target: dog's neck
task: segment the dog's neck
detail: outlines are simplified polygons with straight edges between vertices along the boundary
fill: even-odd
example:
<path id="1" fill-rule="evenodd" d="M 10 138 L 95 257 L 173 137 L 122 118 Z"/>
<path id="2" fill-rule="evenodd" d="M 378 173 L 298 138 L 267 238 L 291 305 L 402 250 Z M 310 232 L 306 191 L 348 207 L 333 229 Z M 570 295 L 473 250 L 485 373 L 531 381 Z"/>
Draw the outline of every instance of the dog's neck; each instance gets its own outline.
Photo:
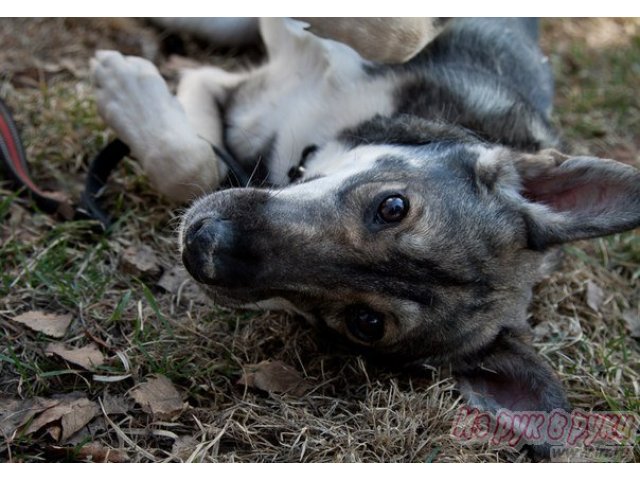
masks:
<path id="1" fill-rule="evenodd" d="M 530 115 L 531 121 L 523 126 L 530 125 L 530 128 L 515 129 L 512 121 L 507 113 L 501 114 L 496 113 L 486 118 L 469 118 L 467 122 L 454 123 L 442 116 L 435 120 L 428 120 L 424 117 L 415 114 L 401 113 L 391 117 L 377 116 L 351 129 L 343 131 L 339 137 L 340 141 L 352 147 L 369 144 L 422 145 L 433 143 L 483 143 L 498 144 L 524 151 L 535 151 L 556 146 L 558 141 L 555 132 L 533 109 L 529 112 L 522 112 Z M 492 126 L 491 134 L 486 133 L 485 123 Z"/>
<path id="2" fill-rule="evenodd" d="M 409 145 L 413 146 L 422 145 L 438 142 L 478 143 L 483 141 L 469 130 L 453 124 L 434 121 L 429 121 L 414 115 L 401 114 L 393 117 L 387 117 L 377 116 L 368 121 L 363 123 L 352 129 L 345 130 L 339 137 L 340 141 L 352 147 L 363 145 L 381 144 L 392 145 Z"/>

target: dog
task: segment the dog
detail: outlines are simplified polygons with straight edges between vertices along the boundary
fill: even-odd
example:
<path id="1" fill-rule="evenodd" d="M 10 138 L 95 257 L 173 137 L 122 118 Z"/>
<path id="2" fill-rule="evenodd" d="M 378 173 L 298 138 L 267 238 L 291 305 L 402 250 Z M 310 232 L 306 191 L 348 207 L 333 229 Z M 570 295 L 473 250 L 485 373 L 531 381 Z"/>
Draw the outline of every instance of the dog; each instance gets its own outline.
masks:
<path id="1" fill-rule="evenodd" d="M 199 197 L 183 215 L 178 242 L 184 266 L 218 304 L 233 307 L 279 309 L 293 312 L 357 347 L 392 362 L 448 365 L 467 404 L 493 413 L 500 410 L 548 412 L 571 409 L 563 388 L 552 369 L 530 345 L 527 312 L 534 285 L 550 272 L 560 244 L 624 231 L 640 226 L 640 171 L 616 161 L 560 153 L 558 136 L 550 124 L 554 83 L 549 62 L 538 46 L 538 24 L 532 19 L 455 19 L 448 21 L 417 55 L 403 63 L 385 63 L 369 60 L 344 43 L 309 32 L 306 23 L 289 19 L 262 19 L 259 27 L 267 52 L 267 63 L 245 72 L 228 72 L 211 66 L 185 73 L 174 98 L 151 62 L 110 52 L 98 52 L 93 64 L 99 110 L 104 119 L 131 148 L 161 192 L 184 201 L 200 189 L 217 187 L 228 171 L 210 145 L 225 151 L 262 181 L 263 187 L 231 188 Z M 532 446 L 535 455 L 548 456 L 549 444 Z"/>

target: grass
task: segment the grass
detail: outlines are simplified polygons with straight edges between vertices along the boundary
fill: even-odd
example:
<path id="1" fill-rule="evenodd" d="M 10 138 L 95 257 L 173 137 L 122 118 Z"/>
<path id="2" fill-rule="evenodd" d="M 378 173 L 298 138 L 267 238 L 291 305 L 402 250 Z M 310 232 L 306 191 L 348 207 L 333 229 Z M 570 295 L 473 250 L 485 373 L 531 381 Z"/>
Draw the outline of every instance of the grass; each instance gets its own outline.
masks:
<path id="1" fill-rule="evenodd" d="M 333 346 L 293 317 L 225 310 L 207 305 L 185 284 L 180 291 L 165 291 L 154 277 L 126 273 L 120 263 L 124 249 L 147 244 L 156 252 L 165 271 L 177 264 L 174 230 L 179 208 L 156 197 L 134 161 L 127 161 L 110 182 L 110 210 L 118 219 L 109 234 L 96 233 L 89 222 L 60 223 L 43 214 L 30 212 L 11 192 L 0 190 L 0 391 L 6 397 L 25 399 L 81 391 L 93 400 L 117 399 L 126 403 L 123 413 L 99 416 L 68 445 L 58 445 L 45 430 L 10 442 L 0 439 L 0 457 L 12 461 L 88 461 L 81 447 L 91 442 L 125 453 L 131 461 L 528 461 L 520 452 L 488 445 L 461 445 L 449 435 L 460 402 L 451 379 L 442 372 L 426 368 L 418 374 L 387 370 Z M 128 20 L 39 20 L 0 20 L 0 42 L 8 46 L 0 55 L 0 94 L 8 100 L 20 125 L 33 172 L 39 182 L 77 196 L 88 160 L 108 141 L 109 135 L 97 114 L 86 69 L 94 48 L 116 48 L 132 54 L 152 53 L 159 42 L 157 32 Z M 640 345 L 629 334 L 622 314 L 640 308 L 640 236 L 632 232 L 568 246 L 562 268 L 537 288 L 530 315 L 537 346 L 560 375 L 575 408 L 640 412 Z M 640 167 L 640 99 L 640 23 L 636 20 L 550 20 L 543 22 L 543 44 L 557 73 L 556 121 L 570 152 L 614 157 Z M 43 353 L 50 339 L 10 321 L 16 314 L 34 309 L 73 314 L 74 320 L 62 341 L 73 347 L 97 341 L 108 362 L 93 373 Z M 236 385 L 245 365 L 277 359 L 295 367 L 314 387 L 303 397 L 265 393 Z M 169 377 L 190 407 L 171 421 L 155 418 L 129 400 L 126 392 L 157 373 Z M 639 461 L 638 441 L 633 448 L 604 453 L 590 450 L 569 452 L 564 459 Z M 232 60 L 188 42 L 188 52 L 202 61 L 228 64 Z M 605 292 L 602 306 L 596 312 L 586 304 L 586 283 L 593 282 Z M 156 49 L 155 59 L 162 69 L 167 59 Z"/>

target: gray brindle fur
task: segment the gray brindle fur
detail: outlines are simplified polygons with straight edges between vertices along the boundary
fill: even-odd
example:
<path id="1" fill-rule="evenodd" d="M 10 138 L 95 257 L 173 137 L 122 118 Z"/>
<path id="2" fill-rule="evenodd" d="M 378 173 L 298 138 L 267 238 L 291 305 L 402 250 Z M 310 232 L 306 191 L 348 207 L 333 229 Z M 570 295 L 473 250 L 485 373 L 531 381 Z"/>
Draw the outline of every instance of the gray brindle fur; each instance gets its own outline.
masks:
<path id="1" fill-rule="evenodd" d="M 365 61 L 344 45 L 314 36 L 292 21 L 268 20 L 260 25 L 268 52 L 267 64 L 243 74 L 227 74 L 217 69 L 185 77 L 182 84 L 203 85 L 220 78 L 220 89 L 210 85 L 209 114 L 219 116 L 218 131 L 204 138 L 217 142 L 250 170 L 261 171 L 268 188 L 233 188 L 200 197 L 182 218 L 180 247 L 185 267 L 219 305 L 289 310 L 363 348 L 395 362 L 426 362 L 450 367 L 468 403 L 494 412 L 499 409 L 547 411 L 570 408 L 562 386 L 548 364 L 530 347 L 527 311 L 534 285 L 547 273 L 560 243 L 633 229 L 640 224 L 640 174 L 634 168 L 611 160 L 566 156 L 554 150 L 559 140 L 550 125 L 553 85 L 549 63 L 538 47 L 538 24 L 533 20 L 457 19 L 449 22 L 443 32 L 414 59 L 402 65 L 380 65 Z M 107 101 L 119 95 L 105 86 L 110 80 L 101 68 L 117 60 L 102 57 L 96 69 L 101 112 L 117 131 L 123 107 Z M 381 204 L 390 197 L 402 199 L 404 209 L 398 221 L 381 220 Z M 287 173 L 303 161 L 303 175 L 290 184 Z M 159 152 L 153 159 L 139 147 L 138 156 L 150 163 L 163 161 Z M 548 444 L 534 447 L 538 455 L 548 455 Z M 219 180 L 227 170 L 214 159 Z M 124 138 L 136 153 L 137 138 Z M 162 137 L 161 125 L 154 124 L 154 135 Z M 174 140 L 162 147 L 173 152 Z"/>

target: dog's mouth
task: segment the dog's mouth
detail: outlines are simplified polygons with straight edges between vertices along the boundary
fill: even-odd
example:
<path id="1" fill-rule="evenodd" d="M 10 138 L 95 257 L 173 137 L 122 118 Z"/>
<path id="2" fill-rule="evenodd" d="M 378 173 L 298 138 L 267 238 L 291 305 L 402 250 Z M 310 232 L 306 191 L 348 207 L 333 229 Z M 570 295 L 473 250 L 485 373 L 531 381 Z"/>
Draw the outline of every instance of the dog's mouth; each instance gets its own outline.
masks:
<path id="1" fill-rule="evenodd" d="M 278 292 L 263 290 L 256 290 L 245 288 L 231 288 L 220 285 L 199 284 L 202 289 L 216 305 L 228 308 L 255 309 L 264 309 L 264 305 L 268 307 L 275 303 L 274 299 L 282 299 L 283 295 Z"/>

